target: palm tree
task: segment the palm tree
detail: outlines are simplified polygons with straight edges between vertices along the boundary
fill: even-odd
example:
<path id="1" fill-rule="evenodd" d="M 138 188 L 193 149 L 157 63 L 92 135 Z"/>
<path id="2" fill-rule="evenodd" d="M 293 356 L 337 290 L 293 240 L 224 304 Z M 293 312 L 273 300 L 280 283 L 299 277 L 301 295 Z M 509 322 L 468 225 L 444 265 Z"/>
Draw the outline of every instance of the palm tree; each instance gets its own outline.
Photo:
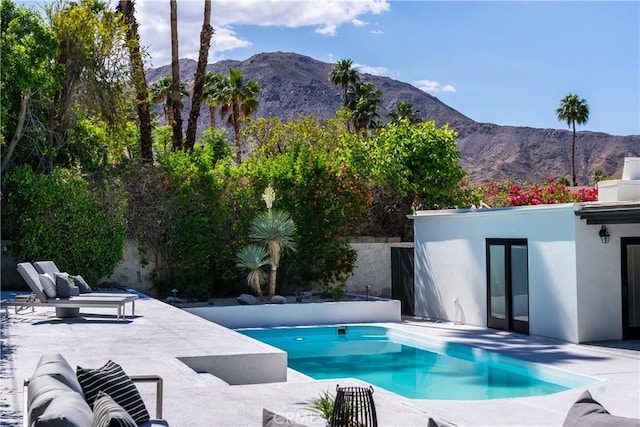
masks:
<path id="1" fill-rule="evenodd" d="M 571 93 L 562 99 L 560 105 L 556 110 L 558 120 L 567 122 L 568 126 L 572 128 L 573 132 L 571 157 L 572 161 L 572 185 L 575 186 L 577 185 L 575 169 L 575 157 L 576 135 L 576 124 L 584 124 L 588 122 L 589 114 L 589 107 L 585 99 L 580 98 L 576 95 Z"/>
<path id="2" fill-rule="evenodd" d="M 330 72 L 329 75 L 329 80 L 336 86 L 342 86 L 344 93 L 344 105 L 347 105 L 348 100 L 347 93 L 349 85 L 354 84 L 359 80 L 357 70 L 353 68 L 353 62 L 349 59 L 344 59 L 337 62 Z"/>
<path id="3" fill-rule="evenodd" d="M 192 102 L 191 109 L 189 116 L 185 141 L 185 149 L 192 152 L 195 144 L 198 118 L 200 114 L 200 110 L 205 82 L 205 75 L 211 39 L 214 30 L 210 24 L 211 8 L 211 0 L 205 0 L 204 9 L 204 17 L 202 29 L 200 35 L 200 45 L 199 56 L 194 81 Z"/>
<path id="4" fill-rule="evenodd" d="M 262 285 L 266 280 L 267 273 L 261 268 L 270 264 L 269 253 L 263 246 L 259 246 L 254 244 L 250 244 L 242 248 L 240 252 L 236 255 L 237 267 L 249 270 L 247 277 L 247 285 L 257 293 L 259 297 L 263 297 L 262 290 Z"/>
<path id="5" fill-rule="evenodd" d="M 150 90 L 151 101 L 156 104 L 163 103 L 163 109 L 168 126 L 173 126 L 174 121 L 173 110 L 172 111 L 170 92 L 171 92 L 172 80 L 170 76 L 164 75 L 157 81 L 151 85 Z M 190 95 L 184 82 L 180 82 L 180 98 L 186 98 Z"/>
<path id="6" fill-rule="evenodd" d="M 258 105 L 258 97 L 261 91 L 259 84 L 255 80 L 250 80 L 245 83 L 242 71 L 234 68 L 229 68 L 228 84 L 223 92 L 221 111 L 222 117 L 227 116 L 228 123 L 234 128 L 234 138 L 236 150 L 236 163 L 240 164 L 242 160 L 242 155 L 240 137 L 240 122 L 243 117 L 247 117 L 257 109 Z"/>
<path id="7" fill-rule="evenodd" d="M 276 286 L 277 270 L 279 266 L 280 259 L 284 251 L 289 250 L 296 251 L 296 245 L 294 238 L 296 228 L 293 221 L 287 212 L 281 210 L 271 209 L 264 212 L 259 213 L 254 219 L 250 227 L 250 235 L 251 239 L 258 243 L 265 245 L 270 255 L 270 261 L 271 267 L 269 285 L 269 297 L 274 296 Z"/>
<path id="8" fill-rule="evenodd" d="M 374 87 L 372 83 L 367 83 L 357 82 L 353 85 L 349 86 L 347 97 L 348 100 L 346 106 L 351 112 L 351 120 L 354 125 L 354 129 L 355 133 L 361 133 L 366 137 L 367 130 L 370 126 L 379 116 L 377 110 L 381 104 L 382 92 Z"/>
<path id="9" fill-rule="evenodd" d="M 210 114 L 210 127 L 213 129 L 216 125 L 215 118 L 217 106 L 223 103 L 223 100 L 226 88 L 228 85 L 228 80 L 222 73 L 207 71 L 205 75 L 205 85 L 203 95 L 203 101 L 209 106 Z"/>
<path id="10" fill-rule="evenodd" d="M 143 162 L 153 162 L 153 155 L 152 146 L 150 104 L 146 79 L 140 46 L 140 39 L 138 31 L 138 25 L 135 15 L 135 11 L 134 0 L 120 0 L 116 10 L 122 14 L 124 21 L 127 26 L 127 30 L 126 35 L 130 58 L 132 79 L 136 92 L 136 105 L 138 113 L 140 137 L 141 154 Z"/>
<path id="11" fill-rule="evenodd" d="M 391 118 L 392 123 L 398 123 L 402 120 L 405 119 L 409 121 L 409 123 L 414 124 L 420 122 L 418 115 L 420 111 L 414 109 L 414 107 L 411 103 L 401 100 L 396 103 L 395 110 L 390 112 L 389 115 Z"/>
<path id="12" fill-rule="evenodd" d="M 177 10 L 177 0 L 170 0 L 170 26 L 171 30 L 172 74 L 172 83 L 169 95 L 171 99 L 171 107 L 173 112 L 172 137 L 172 151 L 181 150 L 183 146 L 182 123 L 182 103 L 180 93 L 179 56 L 178 45 Z"/>

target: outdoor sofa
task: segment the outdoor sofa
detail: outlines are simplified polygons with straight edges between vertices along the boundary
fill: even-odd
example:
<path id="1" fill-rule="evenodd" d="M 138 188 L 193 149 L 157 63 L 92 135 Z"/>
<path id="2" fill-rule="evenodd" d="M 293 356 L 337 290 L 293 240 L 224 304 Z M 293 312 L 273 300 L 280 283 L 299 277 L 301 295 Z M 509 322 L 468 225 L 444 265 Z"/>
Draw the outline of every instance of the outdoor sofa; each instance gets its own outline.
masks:
<path id="1" fill-rule="evenodd" d="M 161 377 L 156 375 L 128 376 L 116 362 L 109 361 L 103 366 L 95 369 L 78 367 L 75 372 L 62 355 L 55 353 L 47 353 L 42 355 L 32 376 L 24 381 L 23 404 L 23 427 L 55 427 L 66 426 L 70 427 L 107 426 L 113 425 L 146 427 L 169 426 L 168 422 L 162 419 L 163 393 L 163 382 Z M 135 384 L 140 382 L 155 383 L 156 387 L 155 398 L 155 419 L 151 418 Z"/>

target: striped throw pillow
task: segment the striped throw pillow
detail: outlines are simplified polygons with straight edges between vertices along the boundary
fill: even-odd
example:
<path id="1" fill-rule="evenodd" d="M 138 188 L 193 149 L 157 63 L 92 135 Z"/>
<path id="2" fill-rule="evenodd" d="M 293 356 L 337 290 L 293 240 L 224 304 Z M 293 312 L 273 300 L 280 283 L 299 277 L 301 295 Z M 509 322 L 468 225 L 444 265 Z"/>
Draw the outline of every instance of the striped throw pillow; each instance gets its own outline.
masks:
<path id="1" fill-rule="evenodd" d="M 107 394 L 103 392 L 99 392 L 94 403 L 93 414 L 93 420 L 92 427 L 138 427 L 135 421 L 123 407 L 117 403 Z"/>
<path id="2" fill-rule="evenodd" d="M 85 399 L 92 409 L 99 393 L 103 392 L 108 395 L 128 412 L 138 425 L 148 421 L 150 417 L 139 392 L 132 380 L 126 374 L 120 365 L 110 360 L 103 367 L 95 369 L 86 369 L 78 366 L 76 372 L 80 384 L 84 393 Z"/>

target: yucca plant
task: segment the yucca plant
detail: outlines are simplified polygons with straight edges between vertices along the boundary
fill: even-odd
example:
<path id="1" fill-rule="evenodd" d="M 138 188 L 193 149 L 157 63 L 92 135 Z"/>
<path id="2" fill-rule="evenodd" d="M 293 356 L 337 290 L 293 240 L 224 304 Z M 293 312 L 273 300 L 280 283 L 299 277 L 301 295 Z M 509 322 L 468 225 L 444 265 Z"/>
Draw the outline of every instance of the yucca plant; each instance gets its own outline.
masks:
<path id="1" fill-rule="evenodd" d="M 266 280 L 267 274 L 262 268 L 262 267 L 270 264 L 269 254 L 265 248 L 254 244 L 250 244 L 242 248 L 236 256 L 236 266 L 250 271 L 247 276 L 247 285 L 255 291 L 259 297 L 262 297 L 262 285 Z"/>
<path id="2" fill-rule="evenodd" d="M 287 212 L 279 210 L 270 209 L 266 212 L 262 212 L 257 215 L 253 221 L 250 228 L 250 237 L 254 242 L 265 245 L 269 253 L 271 267 L 269 283 L 269 297 L 275 294 L 277 271 L 282 254 L 287 250 L 296 251 L 296 243 L 294 239 L 296 228 L 293 221 Z"/>

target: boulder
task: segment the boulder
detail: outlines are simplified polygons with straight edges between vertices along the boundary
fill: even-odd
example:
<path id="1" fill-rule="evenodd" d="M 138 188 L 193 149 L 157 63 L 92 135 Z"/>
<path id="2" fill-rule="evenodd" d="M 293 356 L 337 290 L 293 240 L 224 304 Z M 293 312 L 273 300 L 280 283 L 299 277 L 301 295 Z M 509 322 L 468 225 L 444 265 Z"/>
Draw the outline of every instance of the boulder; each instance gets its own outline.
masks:
<path id="1" fill-rule="evenodd" d="M 236 302 L 237 301 L 239 305 L 256 305 L 258 301 L 257 298 L 252 295 L 248 294 L 241 294 L 240 296 L 236 298 Z"/>
<path id="2" fill-rule="evenodd" d="M 278 295 L 274 295 L 276 296 L 271 297 L 270 301 L 274 304 L 285 304 L 287 301 L 285 297 Z"/>

